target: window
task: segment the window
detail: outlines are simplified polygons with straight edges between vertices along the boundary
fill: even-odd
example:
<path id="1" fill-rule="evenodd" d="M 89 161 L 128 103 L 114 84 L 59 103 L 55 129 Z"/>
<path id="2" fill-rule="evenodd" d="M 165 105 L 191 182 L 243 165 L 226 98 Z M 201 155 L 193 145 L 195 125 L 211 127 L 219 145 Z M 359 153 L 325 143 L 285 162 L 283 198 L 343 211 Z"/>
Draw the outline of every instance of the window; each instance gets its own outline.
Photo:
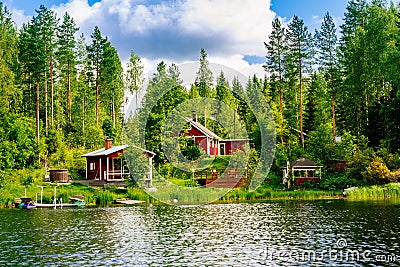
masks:
<path id="1" fill-rule="evenodd" d="M 95 170 L 95 163 L 90 163 L 89 166 L 89 170 L 91 171 Z"/>

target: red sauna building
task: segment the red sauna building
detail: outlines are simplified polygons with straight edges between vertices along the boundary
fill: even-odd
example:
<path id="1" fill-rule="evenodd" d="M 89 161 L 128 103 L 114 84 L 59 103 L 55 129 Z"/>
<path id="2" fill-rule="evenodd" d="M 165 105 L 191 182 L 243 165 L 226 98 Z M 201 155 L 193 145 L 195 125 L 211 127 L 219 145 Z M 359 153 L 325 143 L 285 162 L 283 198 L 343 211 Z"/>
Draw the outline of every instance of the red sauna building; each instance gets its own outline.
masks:
<path id="1" fill-rule="evenodd" d="M 225 140 L 220 137 L 197 121 L 197 117 L 195 114 L 192 119 L 186 116 L 185 119 L 190 125 L 190 129 L 188 131 L 188 136 L 193 138 L 195 143 L 199 145 L 208 155 L 230 155 L 234 153 L 239 150 L 244 150 L 244 146 L 249 144 L 250 139 L 227 139 Z"/>
<path id="2" fill-rule="evenodd" d="M 118 181 L 123 181 L 125 177 L 130 175 L 128 168 L 126 167 L 122 156 L 124 152 L 130 145 L 126 145 L 112 146 L 112 140 L 108 139 L 105 142 L 105 147 L 82 155 L 82 157 L 86 157 L 86 179 L 91 180 Z M 152 180 L 152 160 L 156 153 L 137 147 L 133 146 L 135 148 L 142 150 L 144 155 L 149 159 L 149 177 L 148 179 Z"/>

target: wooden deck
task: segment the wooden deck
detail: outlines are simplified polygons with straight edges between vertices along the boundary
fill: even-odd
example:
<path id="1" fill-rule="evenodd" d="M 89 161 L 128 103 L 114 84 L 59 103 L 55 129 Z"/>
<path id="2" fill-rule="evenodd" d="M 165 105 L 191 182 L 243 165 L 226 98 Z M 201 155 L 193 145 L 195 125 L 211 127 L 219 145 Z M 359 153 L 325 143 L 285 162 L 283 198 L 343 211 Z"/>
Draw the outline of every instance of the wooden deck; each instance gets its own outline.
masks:
<path id="1" fill-rule="evenodd" d="M 247 173 L 242 171 L 238 169 L 224 170 L 214 170 L 206 169 L 196 174 L 196 179 L 199 184 L 207 188 L 238 188 L 246 185 L 247 181 L 248 181 L 247 177 Z"/>

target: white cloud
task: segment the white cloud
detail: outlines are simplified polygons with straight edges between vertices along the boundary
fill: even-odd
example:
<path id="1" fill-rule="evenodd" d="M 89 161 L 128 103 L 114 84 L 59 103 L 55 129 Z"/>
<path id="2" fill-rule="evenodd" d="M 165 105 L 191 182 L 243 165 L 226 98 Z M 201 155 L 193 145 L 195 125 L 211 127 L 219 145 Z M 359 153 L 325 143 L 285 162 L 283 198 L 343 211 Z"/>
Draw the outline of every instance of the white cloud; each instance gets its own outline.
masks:
<path id="1" fill-rule="evenodd" d="M 201 48 L 205 48 L 209 56 L 210 62 L 224 64 L 248 75 L 255 73 L 263 76 L 263 71 L 260 64 L 251 65 L 243 59 L 245 55 L 265 57 L 265 49 L 263 44 L 271 30 L 271 22 L 275 15 L 270 9 L 270 0 L 178 0 L 156 1 L 134 0 L 103 0 L 89 7 L 87 0 L 70 0 L 66 3 L 53 7 L 61 19 L 66 11 L 72 16 L 80 29 L 80 32 L 84 33 L 88 42 L 95 26 L 98 26 L 102 34 L 107 37 L 119 51 L 122 61 L 127 61 L 131 50 L 135 50 L 144 63 L 146 72 L 154 70 L 157 63 L 163 60 L 169 64 L 173 61 L 177 64 L 187 61 L 198 60 Z M 21 11 L 13 10 L 13 17 L 20 27 L 19 21 L 25 22 L 30 19 Z"/>
<path id="2" fill-rule="evenodd" d="M 29 22 L 31 18 L 31 17 L 24 14 L 26 13 L 22 10 L 13 9 L 13 10 L 9 11 L 11 12 L 13 21 L 17 24 L 18 28 L 20 28 L 23 24 Z"/>

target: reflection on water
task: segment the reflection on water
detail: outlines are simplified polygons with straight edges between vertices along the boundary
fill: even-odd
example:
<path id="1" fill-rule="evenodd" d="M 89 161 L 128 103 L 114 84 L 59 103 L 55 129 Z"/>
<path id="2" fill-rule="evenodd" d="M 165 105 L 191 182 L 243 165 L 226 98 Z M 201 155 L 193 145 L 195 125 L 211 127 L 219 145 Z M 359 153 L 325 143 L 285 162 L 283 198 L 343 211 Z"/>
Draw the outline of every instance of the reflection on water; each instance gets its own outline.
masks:
<path id="1" fill-rule="evenodd" d="M 203 206 L 149 206 L 48 210 L 0 210 L 0 266 L 266 266 L 356 266 L 396 266 L 400 265 L 400 223 L 400 203 L 383 201 L 353 202 L 341 200 L 336 201 L 247 203 L 241 204 L 219 204 Z M 380 255 L 386 255 L 385 262 L 375 259 Z"/>

